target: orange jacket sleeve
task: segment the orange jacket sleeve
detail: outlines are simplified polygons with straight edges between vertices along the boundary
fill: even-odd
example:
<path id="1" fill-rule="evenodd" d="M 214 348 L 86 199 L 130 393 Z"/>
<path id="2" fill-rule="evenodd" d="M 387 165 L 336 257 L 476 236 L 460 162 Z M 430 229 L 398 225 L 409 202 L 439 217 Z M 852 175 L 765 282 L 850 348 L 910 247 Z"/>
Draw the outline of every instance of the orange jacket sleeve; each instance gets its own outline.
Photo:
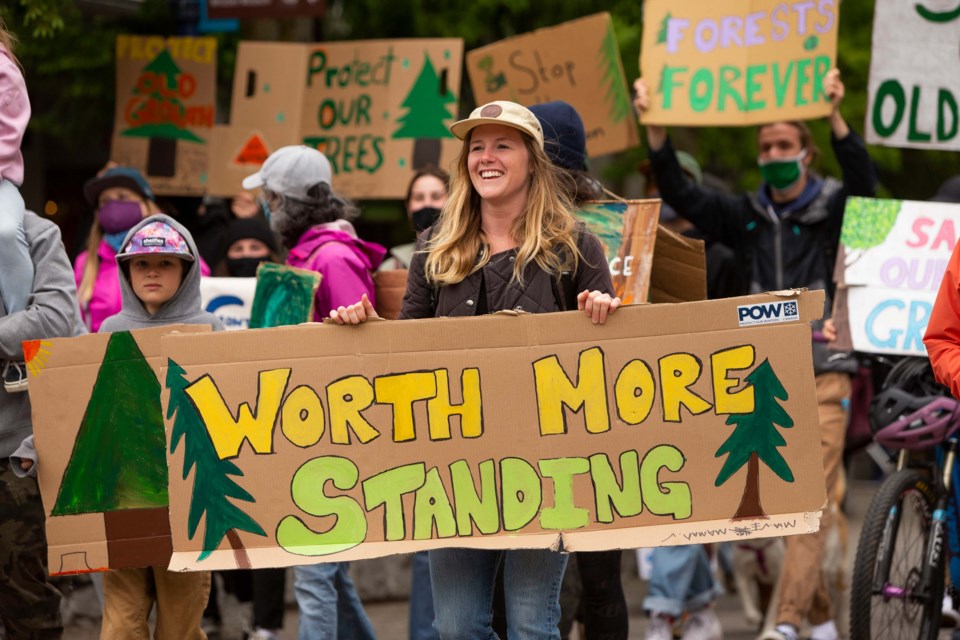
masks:
<path id="1" fill-rule="evenodd" d="M 941 283 L 924 338 L 924 342 L 937 380 L 949 387 L 954 397 L 960 398 L 960 242 L 954 250 Z"/>

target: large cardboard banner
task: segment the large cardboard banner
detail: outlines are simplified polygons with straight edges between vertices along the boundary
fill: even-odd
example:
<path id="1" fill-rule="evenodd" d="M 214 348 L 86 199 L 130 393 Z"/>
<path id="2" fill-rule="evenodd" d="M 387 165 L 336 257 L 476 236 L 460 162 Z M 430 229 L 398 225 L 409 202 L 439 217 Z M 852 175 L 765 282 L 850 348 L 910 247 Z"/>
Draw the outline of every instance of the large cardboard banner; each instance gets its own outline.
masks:
<path id="1" fill-rule="evenodd" d="M 202 38 L 119 35 L 116 44 L 116 108 L 110 159 L 122 165 L 135 167 L 145 175 L 156 193 L 172 195 L 203 195 L 207 184 L 209 146 L 215 118 L 216 60 L 216 38 Z"/>
<path id="2" fill-rule="evenodd" d="M 476 103 L 481 104 L 494 100 L 510 100 L 527 106 L 554 100 L 564 100 L 577 109 L 585 124 L 588 153 L 591 157 L 634 148 L 640 144 L 628 86 L 626 81 L 610 13 L 600 13 L 504 40 L 467 52 L 467 67 Z"/>
<path id="3" fill-rule="evenodd" d="M 960 97 L 960 61 L 957 56 L 957 44 L 960 40 L 960 13 L 955 4 L 928 0 L 921 2 L 901 2 L 897 0 L 878 0 L 875 4 L 872 50 L 868 90 L 869 104 L 865 129 L 868 142 L 886 146 L 960 150 L 958 101 Z"/>
<path id="4" fill-rule="evenodd" d="M 960 206 L 953 204 L 851 197 L 847 202 L 841 237 L 841 278 L 837 279 L 845 289 L 849 328 L 854 349 L 866 352 L 926 356 L 922 340 L 940 284 L 955 245 L 960 224 Z"/>
<path id="5" fill-rule="evenodd" d="M 660 199 L 586 202 L 577 214 L 590 230 L 597 235 L 604 247 L 614 285 L 614 292 L 626 304 L 647 302 L 655 244 L 657 237 L 656 233 L 660 204 Z"/>
<path id="6" fill-rule="evenodd" d="M 210 332 L 209 326 L 181 326 L 31 342 L 25 349 L 32 374 L 29 387 L 36 447 L 39 455 L 38 478 L 45 512 L 49 573 L 56 575 L 167 564 L 171 554 L 164 427 L 160 396 L 162 386 L 160 336 L 176 331 L 187 333 Z"/>
<path id="7" fill-rule="evenodd" d="M 437 547 L 544 548 L 562 545 L 569 551 L 702 542 L 815 531 L 825 497 L 808 322 L 822 314 L 822 291 L 683 304 L 626 306 L 599 327 L 577 312 L 540 315 L 508 314 L 471 318 L 371 322 L 359 327 L 320 325 L 164 338 L 165 386 L 174 570 L 280 566 L 371 557 Z"/>
<path id="8" fill-rule="evenodd" d="M 787 3 L 780 0 L 646 0 L 640 60 L 641 74 L 649 84 L 652 95 L 651 109 L 644 115 L 644 123 L 667 125 L 746 125 L 785 120 L 803 120 L 828 115 L 831 103 L 823 91 L 823 78 L 834 65 L 839 17 L 839 0 L 813 0 L 809 2 Z"/>
<path id="9" fill-rule="evenodd" d="M 446 169 L 455 158 L 461 144 L 449 132 L 448 125 L 457 119 L 464 42 L 459 39 L 406 39 L 304 44 L 241 42 L 237 54 L 230 126 L 218 131 L 210 187 L 211 194 L 230 195 L 237 192 L 242 178 L 256 171 L 269 154 L 285 144 L 304 144 L 318 148 L 330 159 L 334 174 L 334 191 L 353 198 L 403 198 L 414 170 L 430 164 Z"/>

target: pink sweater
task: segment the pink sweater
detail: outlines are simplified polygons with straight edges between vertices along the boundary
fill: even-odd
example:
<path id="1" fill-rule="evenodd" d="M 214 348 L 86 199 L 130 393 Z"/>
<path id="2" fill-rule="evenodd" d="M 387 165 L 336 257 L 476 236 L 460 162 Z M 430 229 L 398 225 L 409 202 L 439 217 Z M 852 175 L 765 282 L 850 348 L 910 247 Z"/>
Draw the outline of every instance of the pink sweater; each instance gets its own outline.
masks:
<path id="1" fill-rule="evenodd" d="M 23 181 L 24 173 L 23 160 L 20 147 L 31 113 L 30 105 L 23 75 L 9 52 L 0 45 L 0 178 L 7 180 L 19 186 Z"/>

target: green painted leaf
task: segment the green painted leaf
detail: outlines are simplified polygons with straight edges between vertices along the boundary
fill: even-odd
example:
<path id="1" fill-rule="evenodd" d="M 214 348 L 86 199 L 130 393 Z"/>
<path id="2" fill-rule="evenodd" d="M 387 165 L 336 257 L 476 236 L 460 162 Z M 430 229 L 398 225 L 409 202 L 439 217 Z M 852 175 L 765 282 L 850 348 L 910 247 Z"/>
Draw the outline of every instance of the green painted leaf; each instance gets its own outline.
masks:
<path id="1" fill-rule="evenodd" d="M 849 249 L 862 250 L 871 248 L 882 244 L 894 226 L 902 206 L 902 200 L 877 199 L 857 197 L 849 197 L 846 204 L 841 235 L 841 242 Z"/>

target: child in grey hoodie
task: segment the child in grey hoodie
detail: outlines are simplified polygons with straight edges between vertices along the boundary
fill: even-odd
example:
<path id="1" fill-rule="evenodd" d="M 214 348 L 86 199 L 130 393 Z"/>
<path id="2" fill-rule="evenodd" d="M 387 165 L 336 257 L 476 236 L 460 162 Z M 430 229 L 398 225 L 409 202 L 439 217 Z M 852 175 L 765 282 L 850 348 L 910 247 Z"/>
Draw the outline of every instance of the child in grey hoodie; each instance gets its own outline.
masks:
<path id="1" fill-rule="evenodd" d="M 106 319 L 100 327 L 99 332 L 126 331 L 175 324 L 210 324 L 216 331 L 224 328 L 216 316 L 201 309 L 200 274 L 197 248 L 189 232 L 169 216 L 154 214 L 130 229 L 117 256 L 123 305 L 121 312 Z M 211 578 L 209 572 L 170 573 L 166 567 L 158 566 L 142 569 L 130 569 L 108 572 L 104 577 L 104 612 L 101 639 L 150 637 L 146 619 L 155 601 L 157 606 L 156 640 L 201 640 L 206 637 L 200 626 L 202 613 L 208 598 Z"/>

